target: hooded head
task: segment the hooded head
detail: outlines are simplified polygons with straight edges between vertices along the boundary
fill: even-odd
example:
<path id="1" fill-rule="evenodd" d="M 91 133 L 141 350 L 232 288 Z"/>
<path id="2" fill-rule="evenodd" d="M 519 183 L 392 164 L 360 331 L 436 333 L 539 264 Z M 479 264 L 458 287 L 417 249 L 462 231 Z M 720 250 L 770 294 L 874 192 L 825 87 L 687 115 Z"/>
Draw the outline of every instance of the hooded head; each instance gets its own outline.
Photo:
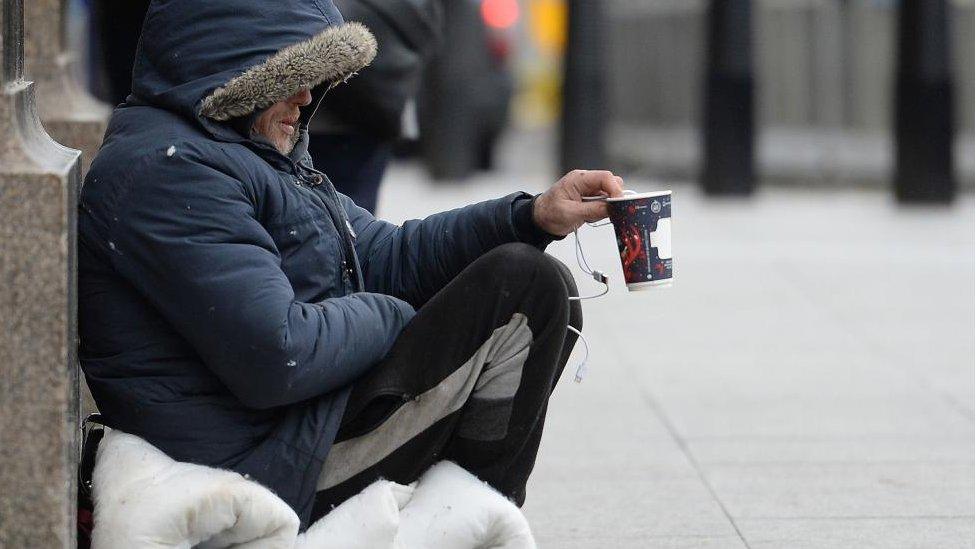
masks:
<path id="1" fill-rule="evenodd" d="M 233 0 L 211 1 L 189 0 L 154 0 L 148 10 L 133 70 L 132 93 L 138 100 L 182 114 L 213 130 L 216 123 L 249 116 L 306 89 L 312 90 L 312 108 L 301 114 L 305 123 L 326 90 L 348 78 L 371 62 L 376 52 L 376 41 L 365 27 L 356 23 L 345 23 L 331 0 Z"/>

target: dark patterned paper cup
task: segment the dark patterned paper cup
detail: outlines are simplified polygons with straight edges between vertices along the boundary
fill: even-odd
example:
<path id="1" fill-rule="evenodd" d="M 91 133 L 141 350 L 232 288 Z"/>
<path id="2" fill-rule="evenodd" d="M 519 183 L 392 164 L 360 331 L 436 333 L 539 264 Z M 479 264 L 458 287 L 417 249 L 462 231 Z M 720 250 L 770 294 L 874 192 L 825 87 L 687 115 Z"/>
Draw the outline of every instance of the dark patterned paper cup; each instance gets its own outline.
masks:
<path id="1" fill-rule="evenodd" d="M 673 261 L 671 251 L 671 206 L 672 192 L 668 190 L 627 195 L 608 199 L 609 217 L 614 227 L 626 284 L 629 290 L 634 291 L 671 286 L 673 278 Z"/>

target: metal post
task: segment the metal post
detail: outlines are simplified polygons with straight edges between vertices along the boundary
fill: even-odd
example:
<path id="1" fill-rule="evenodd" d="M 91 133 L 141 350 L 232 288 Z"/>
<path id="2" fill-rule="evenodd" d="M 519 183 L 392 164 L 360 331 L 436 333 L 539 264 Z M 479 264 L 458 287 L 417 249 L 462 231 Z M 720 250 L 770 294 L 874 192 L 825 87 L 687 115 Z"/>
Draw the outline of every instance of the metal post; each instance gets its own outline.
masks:
<path id="1" fill-rule="evenodd" d="M 569 24 L 562 93 L 560 148 L 559 154 L 560 172 L 564 173 L 574 169 L 599 169 L 607 167 L 606 137 L 607 111 L 606 63 L 605 0 L 568 0 L 568 18 Z"/>
<path id="2" fill-rule="evenodd" d="M 703 138 L 701 183 L 706 193 L 716 195 L 748 195 L 754 191 L 754 112 L 753 97 L 754 83 L 751 36 L 751 2 L 747 0 L 710 0 L 707 17 L 707 63 L 704 93 Z"/>
<path id="3" fill-rule="evenodd" d="M 956 188 L 953 176 L 952 146 L 953 142 L 953 109 L 952 78 L 949 60 L 947 5 L 946 0 L 902 0 L 899 16 L 898 39 L 898 64 L 895 95 L 895 189 L 897 200 L 906 203 L 950 203 L 954 197 Z"/>

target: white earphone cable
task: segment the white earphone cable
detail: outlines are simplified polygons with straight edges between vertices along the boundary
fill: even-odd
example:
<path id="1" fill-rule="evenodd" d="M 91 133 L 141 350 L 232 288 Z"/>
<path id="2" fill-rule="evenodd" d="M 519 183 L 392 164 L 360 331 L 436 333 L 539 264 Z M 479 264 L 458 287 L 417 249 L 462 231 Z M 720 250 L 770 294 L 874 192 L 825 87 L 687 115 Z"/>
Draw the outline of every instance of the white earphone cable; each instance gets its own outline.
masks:
<path id="1" fill-rule="evenodd" d="M 587 362 L 589 354 L 589 349 L 585 338 L 581 332 L 571 325 L 567 328 L 576 334 L 582 342 L 584 347 L 584 358 L 578 366 L 575 375 L 574 380 L 576 383 L 580 383 L 587 371 Z"/>
<path id="2" fill-rule="evenodd" d="M 609 291 L 608 277 L 602 271 L 591 269 L 586 259 L 578 234 L 578 230 L 573 231 L 575 243 L 575 252 L 577 263 L 580 269 L 598 282 L 604 285 L 602 293 L 586 296 L 569 297 L 569 301 L 579 301 L 598 298 L 606 295 Z M 582 361 L 577 368 L 575 378 L 575 382 L 580 383 L 587 371 L 587 362 L 589 355 L 589 350 L 587 342 L 581 331 L 570 325 L 566 328 L 575 333 L 583 343 L 585 353 Z M 608 220 L 602 222 L 586 224 L 592 227 L 600 227 L 612 223 Z M 584 201 L 595 199 L 597 200 L 606 198 L 605 197 L 584 197 Z M 628 190 L 624 190 L 623 194 L 636 194 L 636 191 Z"/>
<path id="3" fill-rule="evenodd" d="M 578 265 L 582 271 L 604 286 L 603 291 L 595 295 L 569 297 L 569 301 L 579 301 L 598 298 L 606 295 L 609 291 L 608 277 L 602 271 L 591 269 L 585 257 L 585 254 L 579 239 L 577 230 L 574 230 L 575 252 Z M 566 328 L 576 334 L 582 342 L 584 347 L 584 357 L 581 363 L 578 365 L 574 379 L 575 383 L 581 383 L 587 371 L 587 363 L 589 355 L 589 349 L 587 341 L 581 331 L 570 325 Z"/>
<path id="4" fill-rule="evenodd" d="M 591 269 L 587 261 L 578 236 L 578 233 L 575 229 L 573 233 L 575 244 L 575 250 L 577 262 L 581 270 L 598 282 L 604 285 L 603 291 L 597 294 L 586 296 L 576 296 L 568 298 L 571 301 L 579 301 L 601 297 L 605 295 L 609 292 L 608 277 L 601 271 Z"/>

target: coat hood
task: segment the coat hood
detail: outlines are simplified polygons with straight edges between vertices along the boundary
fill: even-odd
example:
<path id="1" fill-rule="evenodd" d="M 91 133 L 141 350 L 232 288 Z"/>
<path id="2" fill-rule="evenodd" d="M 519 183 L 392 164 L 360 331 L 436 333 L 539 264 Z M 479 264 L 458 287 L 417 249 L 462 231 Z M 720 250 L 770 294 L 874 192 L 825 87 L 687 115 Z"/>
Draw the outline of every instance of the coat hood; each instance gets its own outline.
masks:
<path id="1" fill-rule="evenodd" d="M 370 63 L 376 52 L 376 41 L 365 27 L 356 23 L 345 23 L 331 0 L 227 0 L 202 2 L 198 0 L 153 0 L 146 16 L 133 70 L 132 90 L 136 100 L 179 113 L 210 127 L 209 121 L 220 122 L 250 114 L 288 97 L 304 88 L 316 89 L 316 99 L 327 89 L 345 80 Z"/>

